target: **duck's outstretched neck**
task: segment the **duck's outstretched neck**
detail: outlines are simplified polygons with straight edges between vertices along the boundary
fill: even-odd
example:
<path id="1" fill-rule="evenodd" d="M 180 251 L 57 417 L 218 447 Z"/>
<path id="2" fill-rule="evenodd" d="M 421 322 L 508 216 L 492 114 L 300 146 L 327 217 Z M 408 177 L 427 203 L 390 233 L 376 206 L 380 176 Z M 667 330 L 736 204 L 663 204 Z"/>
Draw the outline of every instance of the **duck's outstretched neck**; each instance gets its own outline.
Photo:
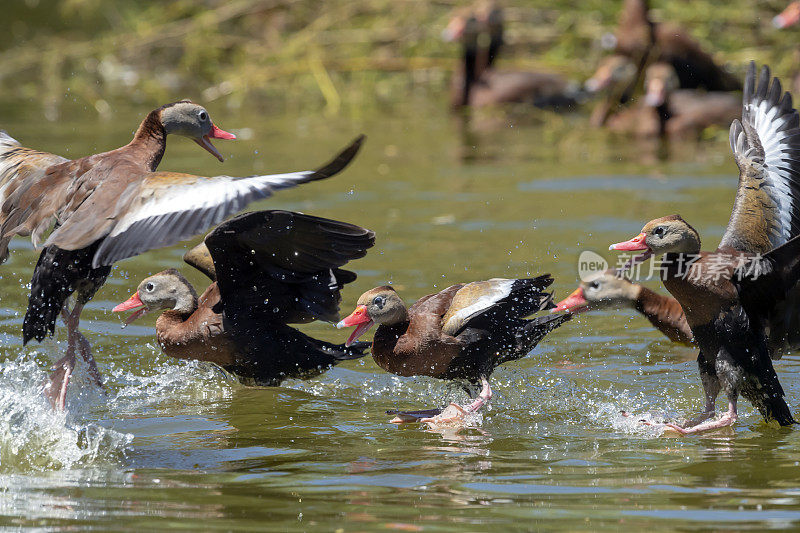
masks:
<path id="1" fill-rule="evenodd" d="M 158 166 L 164 154 L 166 146 L 166 132 L 162 122 L 160 113 L 161 109 L 157 109 L 149 113 L 140 125 L 135 134 L 133 139 L 128 146 L 141 152 L 149 170 L 154 171 Z"/>
<path id="2" fill-rule="evenodd" d="M 642 314 L 659 330 L 672 341 L 690 345 L 693 340 L 693 335 L 686 321 L 684 312 L 677 300 L 656 293 L 645 287 L 640 286 L 640 291 L 635 303 L 635 309 Z"/>

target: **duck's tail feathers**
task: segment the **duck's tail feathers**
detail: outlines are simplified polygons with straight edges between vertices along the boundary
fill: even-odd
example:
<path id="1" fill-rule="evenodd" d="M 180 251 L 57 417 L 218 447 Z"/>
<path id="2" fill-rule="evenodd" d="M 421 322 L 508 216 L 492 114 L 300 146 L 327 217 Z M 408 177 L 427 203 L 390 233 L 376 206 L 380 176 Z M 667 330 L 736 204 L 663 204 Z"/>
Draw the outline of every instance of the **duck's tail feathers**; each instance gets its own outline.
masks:
<path id="1" fill-rule="evenodd" d="M 763 402 L 758 406 L 761 413 L 767 421 L 774 420 L 778 422 L 782 426 L 787 426 L 798 423 L 794 419 L 788 405 L 783 396 L 776 395 L 765 398 Z"/>

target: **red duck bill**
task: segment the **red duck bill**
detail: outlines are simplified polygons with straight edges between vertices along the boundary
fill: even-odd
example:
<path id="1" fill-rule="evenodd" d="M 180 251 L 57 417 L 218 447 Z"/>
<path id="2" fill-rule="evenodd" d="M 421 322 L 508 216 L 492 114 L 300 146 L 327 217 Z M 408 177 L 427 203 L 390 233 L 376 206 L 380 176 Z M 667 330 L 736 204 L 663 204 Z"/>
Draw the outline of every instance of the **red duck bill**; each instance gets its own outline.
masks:
<path id="1" fill-rule="evenodd" d="M 129 299 L 113 308 L 111 312 L 120 312 L 134 310 L 134 312 L 125 320 L 124 327 L 130 324 L 148 312 L 147 308 L 140 298 L 137 290 Z"/>
<path id="2" fill-rule="evenodd" d="M 646 243 L 646 233 L 641 233 L 628 241 L 613 244 L 609 246 L 609 250 L 626 251 L 644 251 L 644 253 L 636 255 L 629 259 L 621 269 L 624 272 L 633 266 L 641 263 L 647 260 L 654 254 Z"/>
<path id="3" fill-rule="evenodd" d="M 225 161 L 223 157 L 213 145 L 210 141 L 211 138 L 220 139 L 233 140 L 237 139 L 235 135 L 229 132 L 222 130 L 212 123 L 211 130 L 208 134 L 196 139 L 193 139 L 197 144 L 217 158 L 221 162 Z"/>
<path id="4" fill-rule="evenodd" d="M 344 345 L 348 347 L 356 340 L 369 330 L 374 323 L 369 317 L 366 306 L 360 304 L 351 314 L 339 322 L 336 327 L 340 329 L 347 327 L 351 327 L 356 326 L 356 328 L 352 333 Z"/>
<path id="5" fill-rule="evenodd" d="M 579 287 L 566 298 L 557 303 L 555 308 L 551 310 L 551 313 L 562 311 L 566 311 L 570 313 L 578 313 L 584 311 L 588 308 L 588 302 L 584 295 L 583 289 Z"/>

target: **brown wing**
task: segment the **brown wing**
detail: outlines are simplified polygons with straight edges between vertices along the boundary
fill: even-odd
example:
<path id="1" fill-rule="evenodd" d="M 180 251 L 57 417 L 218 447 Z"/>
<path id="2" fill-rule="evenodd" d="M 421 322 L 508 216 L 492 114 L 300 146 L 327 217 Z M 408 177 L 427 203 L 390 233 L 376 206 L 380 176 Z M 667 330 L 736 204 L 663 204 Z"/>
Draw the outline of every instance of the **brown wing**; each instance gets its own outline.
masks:
<path id="1" fill-rule="evenodd" d="M 743 100 L 742 121 L 734 120 L 730 132 L 730 143 L 740 172 L 738 189 L 732 214 L 719 248 L 730 247 L 740 251 L 763 254 L 800 234 L 800 122 L 797 111 L 792 108 L 792 99 L 790 93 L 782 93 L 780 82 L 775 78 L 770 86 L 770 73 L 768 67 L 763 66 L 756 86 L 756 65 L 751 62 L 746 76 Z"/>
<path id="2" fill-rule="evenodd" d="M 456 335 L 471 318 L 485 311 L 510 295 L 515 280 L 509 279 L 495 279 L 487 281 L 472 282 L 463 286 L 454 296 L 450 306 L 442 321 L 444 332 L 450 335 Z"/>
<path id="3" fill-rule="evenodd" d="M 253 201 L 269 197 L 276 191 L 329 177 L 344 169 L 356 155 L 365 137 L 360 136 L 332 161 L 318 170 L 240 178 L 227 176 L 207 177 L 165 172 L 152 172 L 141 175 L 120 177 L 129 185 L 120 191 L 119 180 L 107 180 L 101 183 L 51 235 L 46 244 L 69 250 L 82 248 L 99 239 L 104 239 L 93 260 L 95 268 L 156 248 L 169 246 L 202 232 L 240 210 Z"/>
<path id="4" fill-rule="evenodd" d="M 437 293 L 430 294 L 422 297 L 409 307 L 408 312 L 409 315 L 422 314 L 427 314 L 436 315 L 440 317 L 444 316 L 448 311 L 456 294 L 465 284 L 457 284 L 452 286 L 448 287 Z"/>
<path id="5" fill-rule="evenodd" d="M 235 365 L 238 349 L 230 334 L 226 331 L 224 318 L 219 309 L 220 296 L 217 284 L 211 284 L 199 298 L 197 310 L 186 319 L 171 312 L 162 314 L 156 322 L 157 339 L 162 349 L 168 356 L 183 359 L 207 361 L 224 366 Z"/>
<path id="6" fill-rule="evenodd" d="M 26 224 L 34 206 L 21 203 L 25 192 L 43 183 L 48 168 L 67 161 L 65 158 L 49 153 L 23 147 L 5 132 L 0 130 L 0 264 L 8 258 L 8 242 L 16 235 L 31 235 L 35 246 L 42 234 L 52 223 L 49 216 L 45 224 L 38 224 L 30 229 Z M 53 213 L 63 202 L 53 199 Z M 53 193 L 52 183 L 49 191 Z"/>

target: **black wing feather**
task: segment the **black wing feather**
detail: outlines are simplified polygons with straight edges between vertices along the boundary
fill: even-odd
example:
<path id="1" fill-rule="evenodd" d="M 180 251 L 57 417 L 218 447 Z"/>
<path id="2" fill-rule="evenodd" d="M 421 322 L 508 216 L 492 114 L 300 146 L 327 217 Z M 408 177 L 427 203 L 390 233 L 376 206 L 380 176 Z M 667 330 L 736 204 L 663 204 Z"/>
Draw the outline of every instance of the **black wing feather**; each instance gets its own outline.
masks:
<path id="1" fill-rule="evenodd" d="M 307 322 L 316 319 L 337 321 L 341 287 L 357 279 L 355 274 L 340 268 L 351 260 L 363 257 L 374 242 L 374 232 L 353 224 L 287 211 L 270 210 L 244 214 L 222 224 L 204 239 L 213 259 L 217 280 L 227 314 L 262 315 L 265 319 L 289 323 Z"/>
<path id="2" fill-rule="evenodd" d="M 732 280 L 737 289 L 741 303 L 750 319 L 762 324 L 769 333 L 768 340 L 771 358 L 779 359 L 783 353 L 800 347 L 800 315 L 796 307 L 800 293 L 800 235 L 762 256 L 755 256 L 747 265 L 743 265 L 735 271 Z"/>

